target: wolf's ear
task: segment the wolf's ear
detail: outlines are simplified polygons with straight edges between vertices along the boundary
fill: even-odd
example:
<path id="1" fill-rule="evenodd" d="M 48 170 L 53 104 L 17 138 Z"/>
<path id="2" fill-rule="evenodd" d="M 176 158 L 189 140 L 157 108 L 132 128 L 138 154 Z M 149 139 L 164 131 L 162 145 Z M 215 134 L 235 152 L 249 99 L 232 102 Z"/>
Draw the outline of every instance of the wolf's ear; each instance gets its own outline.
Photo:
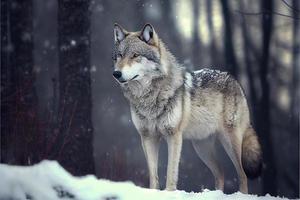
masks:
<path id="1" fill-rule="evenodd" d="M 126 37 L 127 31 L 121 27 L 121 26 L 116 23 L 114 25 L 114 38 L 115 42 L 120 42 Z"/>
<path id="2" fill-rule="evenodd" d="M 156 39 L 157 41 L 156 34 L 152 25 L 150 24 L 146 24 L 143 28 L 141 32 L 141 35 L 140 36 L 142 40 L 149 44 L 153 44 L 152 45 L 156 44 Z"/>

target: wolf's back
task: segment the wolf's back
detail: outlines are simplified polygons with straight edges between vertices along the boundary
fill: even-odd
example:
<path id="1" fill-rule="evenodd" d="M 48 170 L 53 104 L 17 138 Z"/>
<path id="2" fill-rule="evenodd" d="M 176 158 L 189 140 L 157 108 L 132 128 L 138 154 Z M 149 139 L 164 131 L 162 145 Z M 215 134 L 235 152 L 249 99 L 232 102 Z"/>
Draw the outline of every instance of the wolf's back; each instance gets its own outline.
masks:
<path id="1" fill-rule="evenodd" d="M 209 89 L 214 90 L 212 91 L 219 92 L 225 94 L 225 96 L 239 96 L 243 98 L 244 98 L 243 92 L 239 84 L 235 79 L 233 76 L 226 72 L 205 68 L 202 69 L 197 71 L 192 72 L 193 80 L 193 84 L 194 88 Z"/>
<path id="2" fill-rule="evenodd" d="M 225 86 L 225 82 L 230 78 L 231 78 L 230 74 L 226 72 L 222 72 L 218 70 L 209 69 L 207 68 L 203 68 L 203 69 L 196 71 L 192 72 L 192 76 L 194 77 L 194 85 L 197 86 L 201 86 L 202 88 L 213 87 L 219 87 L 219 89 L 220 89 Z"/>

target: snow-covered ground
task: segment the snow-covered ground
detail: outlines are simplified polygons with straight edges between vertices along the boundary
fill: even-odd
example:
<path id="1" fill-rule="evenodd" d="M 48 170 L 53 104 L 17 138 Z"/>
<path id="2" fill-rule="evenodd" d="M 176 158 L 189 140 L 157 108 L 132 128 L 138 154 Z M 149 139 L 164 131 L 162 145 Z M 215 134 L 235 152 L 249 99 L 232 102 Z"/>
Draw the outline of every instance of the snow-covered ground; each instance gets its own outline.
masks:
<path id="1" fill-rule="evenodd" d="M 114 182 L 106 180 L 100 180 L 91 175 L 80 177 L 74 177 L 66 171 L 55 161 L 43 161 L 36 165 L 28 167 L 11 166 L 3 164 L 0 164 L 0 200 L 24 200 L 22 199 L 41 200 L 74 199 L 79 200 L 162 200 L 177 200 L 181 199 L 192 200 L 211 200 L 215 199 L 220 200 L 232 199 L 241 200 L 247 199 L 251 200 L 258 199 L 282 199 L 269 196 L 262 197 L 258 197 L 254 195 L 246 195 L 238 192 L 227 196 L 220 191 L 210 191 L 206 190 L 200 193 L 189 193 L 182 191 L 174 191 L 174 192 L 154 190 L 139 187 L 130 182 Z"/>

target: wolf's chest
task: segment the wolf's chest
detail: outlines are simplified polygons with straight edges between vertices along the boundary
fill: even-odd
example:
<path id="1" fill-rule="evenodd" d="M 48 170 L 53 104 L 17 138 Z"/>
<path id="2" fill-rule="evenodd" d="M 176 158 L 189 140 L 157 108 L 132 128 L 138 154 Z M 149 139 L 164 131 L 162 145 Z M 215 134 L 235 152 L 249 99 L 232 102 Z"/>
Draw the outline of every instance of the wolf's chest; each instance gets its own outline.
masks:
<path id="1" fill-rule="evenodd" d="M 171 122 L 169 119 L 165 118 L 162 118 L 158 119 L 152 119 L 142 120 L 142 125 L 144 128 L 142 129 L 146 130 L 145 133 L 150 136 L 151 135 L 155 135 L 166 136 L 174 134 L 177 126 L 177 123 Z"/>
<path id="2" fill-rule="evenodd" d="M 154 134 L 168 135 L 173 134 L 182 119 L 182 105 L 179 101 L 173 104 L 175 105 L 160 108 L 160 112 L 155 112 L 148 110 L 148 111 L 132 109 L 132 115 L 133 121 L 137 129 L 138 129 L 140 133 L 141 131 L 151 135 Z M 140 114 L 143 113 L 144 115 Z"/>

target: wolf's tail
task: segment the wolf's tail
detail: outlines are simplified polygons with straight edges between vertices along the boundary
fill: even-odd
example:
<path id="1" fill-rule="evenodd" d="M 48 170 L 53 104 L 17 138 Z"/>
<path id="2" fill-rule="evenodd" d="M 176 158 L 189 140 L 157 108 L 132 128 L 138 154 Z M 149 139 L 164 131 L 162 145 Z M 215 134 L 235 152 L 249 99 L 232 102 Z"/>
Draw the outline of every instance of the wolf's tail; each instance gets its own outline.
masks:
<path id="1" fill-rule="evenodd" d="M 262 153 L 260 144 L 257 137 L 254 129 L 250 126 L 246 131 L 243 139 L 242 148 L 242 164 L 245 172 L 248 178 L 255 178 L 259 176 L 261 172 L 262 168 Z"/>

